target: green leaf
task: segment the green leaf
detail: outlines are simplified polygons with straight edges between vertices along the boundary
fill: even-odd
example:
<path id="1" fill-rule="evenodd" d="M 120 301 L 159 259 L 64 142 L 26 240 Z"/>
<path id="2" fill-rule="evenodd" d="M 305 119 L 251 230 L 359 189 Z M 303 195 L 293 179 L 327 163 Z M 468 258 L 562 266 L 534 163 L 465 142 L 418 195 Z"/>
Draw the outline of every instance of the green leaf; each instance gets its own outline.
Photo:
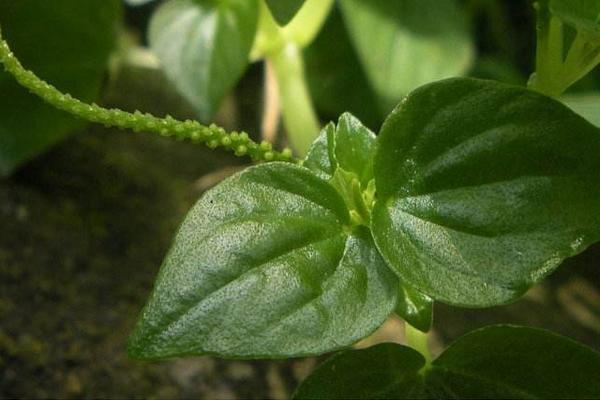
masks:
<path id="1" fill-rule="evenodd" d="M 596 126 L 600 128 L 600 93 L 596 92 L 592 92 L 588 93 L 580 93 L 567 95 L 562 97 L 561 100 L 574 111 Z"/>
<path id="2" fill-rule="evenodd" d="M 305 0 L 266 0 L 266 4 L 267 4 L 273 16 L 279 25 L 284 26 L 290 22 L 303 5 Z"/>
<path id="3" fill-rule="evenodd" d="M 161 269 L 155 289 L 131 339 L 129 350 L 132 356 L 146 359 L 205 354 L 239 358 L 272 358 L 319 354 L 348 346 L 368 335 L 385 321 L 396 304 L 397 279 L 385 264 L 375 247 L 367 229 L 357 228 L 350 232 L 348 211 L 336 190 L 305 168 L 285 163 L 270 163 L 251 168 L 224 181 L 204 195 L 186 218 Z"/>
<path id="4" fill-rule="evenodd" d="M 149 40 L 152 50 L 156 52 L 162 63 L 166 73 L 181 93 L 196 109 L 201 119 L 207 120 L 216 112 L 223 98 L 235 85 L 247 67 L 249 54 L 254 41 L 258 20 L 258 0 L 230 0 L 226 1 L 202 0 L 173 0 L 165 3 L 157 10 L 152 19 L 149 30 Z"/>
<path id="5" fill-rule="evenodd" d="M 337 161 L 335 158 L 335 145 L 336 125 L 333 123 L 329 123 L 321 132 L 310 148 L 303 162 L 303 166 L 311 170 L 322 179 L 328 181 L 332 178 L 337 168 Z"/>
<path id="6" fill-rule="evenodd" d="M 423 332 L 427 332 L 431 329 L 433 318 L 433 300 L 428 296 L 412 288 L 404 283 L 400 282 L 399 284 L 398 301 L 395 311 L 398 316 L 399 316 L 411 325 Z"/>
<path id="7" fill-rule="evenodd" d="M 335 139 L 335 154 L 339 167 L 358 176 L 361 185 L 366 186 L 373 177 L 373 161 L 375 150 L 376 136 L 357 119 L 349 113 L 345 113 L 339 118 Z"/>
<path id="8" fill-rule="evenodd" d="M 418 398 L 423 397 L 423 379 L 417 372 L 425 366 L 425 360 L 421 354 L 410 348 L 390 343 L 384 343 L 362 350 L 348 351 L 336 354 L 316 369 L 299 387 L 293 397 L 295 399 L 387 399 Z"/>
<path id="9" fill-rule="evenodd" d="M 401 1 L 377 0 L 341 0 L 340 3 L 350 35 L 371 84 L 381 98 L 386 112 L 405 95 L 421 85 L 444 78 L 465 74 L 469 69 L 473 56 L 473 44 L 468 34 L 465 19 L 455 0 L 405 0 Z"/>
<path id="10" fill-rule="evenodd" d="M 482 307 L 513 301 L 558 266 L 562 260 L 580 252 L 600 238 L 600 131 L 557 101 L 521 88 L 488 81 L 469 79 L 452 79 L 426 86 L 414 92 L 389 117 L 381 130 L 375 162 L 375 176 L 377 195 L 371 222 L 375 240 L 382 255 L 398 275 L 411 286 L 435 299 L 456 305 Z"/>
<path id="11" fill-rule="evenodd" d="M 339 118 L 337 126 L 331 123 L 324 128 L 309 150 L 303 165 L 312 170 L 323 179 L 330 180 L 338 167 L 357 176 L 364 188 L 373 177 L 373 160 L 375 149 L 375 135 L 356 118 L 349 113 L 345 113 Z"/>
<path id="12" fill-rule="evenodd" d="M 600 353 L 567 338 L 539 329 L 511 326 L 492 326 L 475 331 L 464 336 L 451 345 L 439 358 L 434 361 L 428 375 L 428 387 L 441 398 L 520 398 L 600 398 Z"/>
<path id="13" fill-rule="evenodd" d="M 596 398 L 600 396 L 600 380 L 597 375 L 600 370 L 600 353 L 566 338 L 543 330 L 511 326 L 492 326 L 475 331 L 460 338 L 429 366 L 425 366 L 425 361 L 419 353 L 407 347 L 393 344 L 380 344 L 364 350 L 343 352 L 333 357 L 318 368 L 297 390 L 295 399 L 388 398 L 499 398 Z"/>
<path id="14" fill-rule="evenodd" d="M 72 0 L 50 1 L 21 0 L 17 1 L 0 1 L 0 24 L 4 35 L 23 64 L 60 89 L 86 101 L 90 102 L 97 99 L 110 53 L 113 48 L 121 13 L 121 4 L 119 0 L 92 0 L 88 1 Z M 83 126 L 81 122 L 47 105 L 21 87 L 4 71 L 0 70 L 0 157 L 0 175 L 7 175 L 24 162 L 32 158 Z"/>
<path id="15" fill-rule="evenodd" d="M 596 0 L 550 0 L 549 5 L 552 13 L 577 30 L 583 30 L 596 36 L 600 37 L 600 3 Z"/>

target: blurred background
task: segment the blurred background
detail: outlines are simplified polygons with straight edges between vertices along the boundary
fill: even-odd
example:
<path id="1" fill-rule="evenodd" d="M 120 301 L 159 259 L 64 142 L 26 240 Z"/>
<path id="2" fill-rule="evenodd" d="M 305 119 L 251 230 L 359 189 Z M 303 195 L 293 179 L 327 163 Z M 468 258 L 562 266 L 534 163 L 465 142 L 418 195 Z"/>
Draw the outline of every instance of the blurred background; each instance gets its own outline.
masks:
<path id="1" fill-rule="evenodd" d="M 44 106 L 16 86 L 6 74 L 0 74 L 0 227 L 0 397 L 117 398 L 147 397 L 154 398 L 194 397 L 203 398 L 286 398 L 319 361 L 313 358 L 282 361 L 228 361 L 205 357 L 146 364 L 128 359 L 125 350 L 127 338 L 152 287 L 155 276 L 180 221 L 202 192 L 248 163 L 225 153 L 141 133 L 128 133 L 82 124 Z M 7 38 L 26 65 L 57 86 L 87 100 L 131 111 L 138 109 L 161 116 L 167 114 L 180 118 L 196 118 L 201 112 L 164 71 L 159 56 L 146 48 L 148 26 L 161 1 L 138 5 L 91 1 L 0 0 L 0 23 Z M 600 246 L 595 246 L 567 261 L 552 276 L 513 305 L 480 310 L 466 310 L 435 304 L 435 323 L 430 345 L 436 353 L 454 339 L 475 328 L 494 323 L 510 323 L 548 328 L 600 350 Z M 375 131 L 401 95 L 380 92 L 381 80 L 374 79 L 363 61 L 351 26 L 337 5 L 316 40 L 304 50 L 308 85 L 321 123 L 336 119 L 342 111 L 351 111 Z M 457 62 L 461 70 L 452 73 L 524 85 L 535 65 L 535 13 L 531 3 L 523 0 L 464 0 L 453 3 L 465 35 L 463 58 Z M 260 138 L 265 99 L 263 63 L 252 63 L 219 102 L 212 118 L 227 129 L 243 129 Z M 571 89 L 563 100 L 594 122 L 600 123 L 600 71 L 595 71 Z M 402 321 L 392 318 L 360 347 L 380 341 L 402 341 Z M 423 54 L 414 68 L 423 69 L 432 53 Z M 425 31 L 416 35 L 436 39 Z"/>

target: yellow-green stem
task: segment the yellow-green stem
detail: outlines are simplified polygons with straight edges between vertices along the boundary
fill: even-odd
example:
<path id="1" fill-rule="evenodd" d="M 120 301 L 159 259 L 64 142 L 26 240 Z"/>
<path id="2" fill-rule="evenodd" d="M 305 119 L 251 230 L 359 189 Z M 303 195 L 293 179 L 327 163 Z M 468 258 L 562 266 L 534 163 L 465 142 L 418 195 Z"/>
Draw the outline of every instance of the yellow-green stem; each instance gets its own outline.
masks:
<path id="1" fill-rule="evenodd" d="M 432 358 L 428 344 L 428 337 L 427 333 L 422 332 L 405 322 L 405 331 L 406 341 L 409 346 L 414 349 L 418 351 L 423 355 L 426 360 L 427 365 L 431 364 Z"/>
<path id="2" fill-rule="evenodd" d="M 284 124 L 291 144 L 294 149 L 299 155 L 304 156 L 319 133 L 320 126 L 306 82 L 302 52 L 296 44 L 290 42 L 279 51 L 270 55 L 269 59 L 273 66 L 277 80 L 280 93 L 281 106 Z"/>

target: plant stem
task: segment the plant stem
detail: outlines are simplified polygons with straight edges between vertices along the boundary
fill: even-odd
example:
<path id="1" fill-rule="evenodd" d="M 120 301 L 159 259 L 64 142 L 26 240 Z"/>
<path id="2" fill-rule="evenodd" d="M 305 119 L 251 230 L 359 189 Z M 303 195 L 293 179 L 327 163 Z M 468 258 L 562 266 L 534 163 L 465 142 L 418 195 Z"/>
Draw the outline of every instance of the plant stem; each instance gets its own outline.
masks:
<path id="1" fill-rule="evenodd" d="M 289 24 L 283 27 L 278 26 L 271 14 L 265 2 L 261 1 L 259 28 L 250 58 L 254 60 L 265 58 L 267 62 L 273 66 L 278 86 L 284 124 L 291 144 L 300 155 L 305 155 L 320 130 L 320 124 L 312 102 L 306 82 L 304 62 L 302 55 L 302 49 L 310 44 L 318 34 L 326 20 L 334 4 L 334 0 L 307 0 Z"/>
<path id="2" fill-rule="evenodd" d="M 117 109 L 107 109 L 94 104 L 88 104 L 61 92 L 56 88 L 38 77 L 32 72 L 24 68 L 3 39 L 0 29 L 0 63 L 4 65 L 5 70 L 9 73 L 24 87 L 52 106 L 87 121 L 124 129 L 150 132 L 167 137 L 173 137 L 179 140 L 189 140 L 195 143 L 203 143 L 212 149 L 220 147 L 233 152 L 238 156 L 249 156 L 256 161 L 295 161 L 290 149 L 285 149 L 281 152 L 273 151 L 271 143 L 264 141 L 259 144 L 250 140 L 246 132 L 235 132 L 227 133 L 224 129 L 213 124 L 205 126 L 196 121 L 179 121 L 169 116 L 162 118 L 158 118 L 148 113 L 144 114 L 138 111 L 130 113 Z"/>
<path id="3" fill-rule="evenodd" d="M 272 64 L 269 60 L 266 60 L 264 64 L 264 91 L 262 125 L 261 130 L 263 139 L 272 142 L 274 142 L 276 138 L 281 114 L 281 110 L 278 84 Z"/>
<path id="4" fill-rule="evenodd" d="M 537 38 L 536 71 L 528 84 L 529 88 L 550 96 L 558 97 L 573 84 L 586 75 L 600 63 L 600 41 L 594 36 L 582 30 L 578 31 L 565 57 L 563 23 L 558 17 L 552 15 L 549 9 L 547 0 L 541 0 L 536 4 L 538 21 L 537 26 Z"/>
<path id="5" fill-rule="evenodd" d="M 308 46 L 315 38 L 320 31 L 332 9 L 334 4 L 334 0 L 307 0 L 297 14 L 288 25 L 283 28 L 284 34 L 288 41 L 294 42 L 301 48 Z"/>
<path id="6" fill-rule="evenodd" d="M 409 324 L 405 322 L 405 333 L 407 344 L 412 348 L 418 351 L 423 355 L 426 360 L 427 365 L 431 364 L 432 358 L 428 345 L 428 335 L 425 333 L 420 331 Z"/>
<path id="7" fill-rule="evenodd" d="M 319 133 L 320 125 L 308 89 L 306 82 L 303 57 L 299 46 L 290 42 L 279 51 L 270 55 L 269 60 L 273 65 L 279 88 L 284 124 L 292 146 L 299 155 L 304 156 Z"/>
<path id="8" fill-rule="evenodd" d="M 536 61 L 536 72 L 533 78 L 529 83 L 529 88 L 550 96 L 559 96 L 566 88 L 562 80 L 564 44 L 563 33 L 563 24 L 558 18 L 551 16 L 547 9 L 538 9 L 538 27 Z"/>

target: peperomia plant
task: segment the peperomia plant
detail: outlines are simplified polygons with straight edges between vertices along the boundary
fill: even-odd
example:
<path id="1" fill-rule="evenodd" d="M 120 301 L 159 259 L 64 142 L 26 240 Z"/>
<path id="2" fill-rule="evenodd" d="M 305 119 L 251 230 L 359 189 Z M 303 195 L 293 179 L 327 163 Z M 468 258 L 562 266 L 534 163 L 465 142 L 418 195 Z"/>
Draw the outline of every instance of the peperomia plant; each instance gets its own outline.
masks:
<path id="1" fill-rule="evenodd" d="M 347 348 L 370 334 L 394 312 L 406 320 L 410 347 L 388 344 L 338 354 L 315 371 L 297 391 L 296 398 L 600 397 L 600 353 L 566 339 L 540 330 L 507 326 L 488 327 L 464 336 L 432 362 L 425 340 L 431 326 L 433 301 L 466 307 L 486 307 L 512 303 L 564 261 L 600 239 L 600 130 L 547 94 L 556 96 L 600 62 L 600 7 L 597 1 L 553 0 L 537 4 L 539 14 L 537 71 L 529 84 L 534 91 L 493 81 L 459 78 L 437 81 L 414 90 L 390 113 L 377 136 L 349 113 L 326 126 L 301 159 L 293 158 L 291 150 L 275 151 L 269 142 L 255 143 L 244 133 L 228 133 L 218 127 L 89 105 L 57 90 L 23 67 L 3 39 L 0 43 L 0 60 L 19 83 L 55 107 L 92 122 L 155 133 L 224 148 L 257 161 L 271 161 L 245 169 L 206 192 L 186 217 L 162 266 L 155 287 L 128 345 L 131 356 L 145 360 L 194 355 L 213 355 L 230 358 L 283 358 L 321 354 Z M 298 50 L 292 38 L 302 37 L 294 15 L 316 5 L 310 1 L 261 1 L 259 13 L 270 13 L 253 44 L 242 35 L 233 47 L 208 49 L 235 61 L 250 55 L 279 57 Z M 234 40 L 225 30 L 251 2 L 221 1 L 211 19 L 218 27 L 215 38 Z M 342 11 L 358 33 L 363 22 L 352 9 L 369 14 L 385 3 L 342 0 Z M 162 32 L 155 32 L 157 44 L 189 61 L 206 55 L 161 42 Z M 166 2 L 160 18 L 179 17 L 182 8 L 195 6 L 191 0 Z M 220 93 L 231 83 L 207 80 L 198 74 L 207 93 Z M 206 16 L 194 10 L 179 28 L 195 30 Z M 563 25 L 577 33 L 568 52 L 562 50 L 567 37 Z M 253 13 L 243 25 L 254 31 Z M 210 97 L 201 96 L 197 104 L 210 104 Z M 355 41 L 364 48 L 364 38 L 356 33 Z"/>

